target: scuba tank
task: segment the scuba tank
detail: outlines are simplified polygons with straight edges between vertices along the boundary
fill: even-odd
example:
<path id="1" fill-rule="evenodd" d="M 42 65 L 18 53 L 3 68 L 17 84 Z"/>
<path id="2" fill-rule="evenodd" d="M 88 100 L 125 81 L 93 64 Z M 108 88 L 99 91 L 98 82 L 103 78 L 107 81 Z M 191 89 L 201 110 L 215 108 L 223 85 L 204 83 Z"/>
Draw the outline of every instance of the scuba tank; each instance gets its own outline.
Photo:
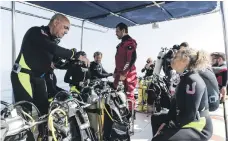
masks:
<path id="1" fill-rule="evenodd" d="M 171 73 L 172 77 L 170 81 L 170 83 L 169 90 L 171 95 L 174 95 L 176 88 L 180 81 L 180 77 L 179 76 L 176 72 L 177 71 L 173 70 L 171 71 L 172 75 Z"/>
<path id="2" fill-rule="evenodd" d="M 13 116 L 6 118 L 3 120 L 1 120 L 1 134 L 2 134 L 1 138 L 3 138 L 0 140 L 5 141 L 11 141 L 15 140 L 22 141 L 26 141 L 26 137 L 27 138 L 25 133 L 27 132 L 20 132 L 20 129 L 24 126 L 26 125 L 25 121 L 21 116 L 17 115 L 16 115 L 14 116 Z M 2 128 L 2 124 L 3 126 L 5 128 Z"/>
<path id="3" fill-rule="evenodd" d="M 20 101 L 13 104 L 8 104 L 7 102 L 1 101 L 1 105 L 2 104 L 6 106 L 2 111 L 1 109 L 1 140 L 4 141 L 16 141 L 14 140 L 21 141 L 25 141 L 27 140 L 32 141 L 34 140 L 35 141 L 35 139 L 31 131 L 30 130 L 35 126 L 43 123 L 47 121 L 44 119 L 46 117 L 44 116 L 41 117 L 40 112 L 36 106 L 32 103 L 27 101 Z M 23 104 L 28 104 L 32 106 L 36 111 L 39 118 L 36 122 L 33 116 L 32 118 L 31 111 L 25 110 L 27 109 L 23 107 Z"/>
<path id="4" fill-rule="evenodd" d="M 158 55 L 157 58 L 154 69 L 153 74 L 157 74 L 158 76 L 160 74 L 163 62 L 163 58 L 166 54 L 166 48 L 161 48 L 161 50 Z"/>
<path id="5" fill-rule="evenodd" d="M 126 95 L 123 91 L 124 88 L 122 82 L 120 81 L 119 83 L 116 91 L 111 91 L 111 93 L 107 96 L 106 101 L 106 103 L 110 109 L 110 111 L 109 115 L 112 121 L 113 121 L 111 133 L 109 141 L 113 141 L 119 140 L 124 141 L 130 141 L 130 137 L 131 121 L 129 118 L 129 114 L 128 103 Z"/>
<path id="6" fill-rule="evenodd" d="M 97 139 L 101 138 L 99 133 L 100 133 L 102 129 L 101 128 L 100 126 L 101 122 L 100 116 L 102 115 L 101 110 L 102 112 L 103 107 L 100 100 L 101 100 L 94 90 L 92 88 L 91 91 L 90 95 L 87 99 L 87 103 L 93 104 L 87 108 L 87 112 L 89 119 L 89 120 L 91 124 L 91 128 L 92 128 L 95 135 Z M 95 100 L 96 98 L 96 102 Z"/>
<path id="7" fill-rule="evenodd" d="M 50 111 L 48 119 L 49 134 L 50 133 L 49 137 L 49 141 L 52 141 L 54 138 L 54 141 L 69 141 L 73 140 L 78 141 L 89 141 L 93 140 L 90 129 L 90 124 L 87 113 L 84 110 L 81 105 L 80 101 L 73 97 L 74 95 L 65 91 L 62 91 L 57 94 L 54 100 L 51 104 L 50 107 Z"/>

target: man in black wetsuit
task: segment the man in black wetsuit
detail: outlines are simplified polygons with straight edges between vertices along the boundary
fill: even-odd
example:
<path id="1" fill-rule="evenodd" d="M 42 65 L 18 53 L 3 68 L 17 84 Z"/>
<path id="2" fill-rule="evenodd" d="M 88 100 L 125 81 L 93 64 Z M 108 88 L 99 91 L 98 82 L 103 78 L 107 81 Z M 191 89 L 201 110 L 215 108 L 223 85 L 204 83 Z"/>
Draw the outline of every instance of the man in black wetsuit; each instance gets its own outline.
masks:
<path id="1" fill-rule="evenodd" d="M 147 63 L 143 69 L 141 70 L 142 74 L 145 70 L 146 72 L 146 73 L 144 77 L 152 76 L 154 68 L 153 60 L 150 58 L 148 58 L 146 62 Z"/>
<path id="2" fill-rule="evenodd" d="M 26 101 L 33 102 L 37 107 L 40 111 L 42 115 L 47 114 L 49 105 L 48 104 L 48 94 L 46 88 L 46 84 L 44 76 L 50 69 L 53 58 L 55 56 L 65 59 L 78 59 L 83 61 L 87 64 L 89 64 L 89 61 L 76 52 L 76 49 L 71 49 L 71 50 L 61 47 L 56 44 L 56 40 L 61 38 L 68 33 L 70 26 L 70 22 L 64 15 L 60 14 L 55 14 L 51 19 L 48 26 L 44 26 L 38 27 L 39 26 L 32 27 L 27 31 L 24 37 L 22 42 L 21 49 L 13 67 L 11 74 L 11 79 L 14 96 L 16 102 L 24 100 Z M 31 106 L 25 105 L 24 106 L 27 110 L 31 111 Z M 29 141 L 33 141 L 30 138 Z"/>
<path id="3" fill-rule="evenodd" d="M 213 66 L 212 68 L 217 78 L 217 80 L 218 82 L 221 95 L 221 102 L 225 100 L 227 92 L 227 67 L 225 63 L 225 54 L 221 52 L 215 52 L 211 54 L 212 60 L 212 66 Z"/>
<path id="4" fill-rule="evenodd" d="M 67 71 L 64 78 L 64 82 L 68 83 L 69 85 L 70 83 L 71 91 L 72 92 L 77 92 L 79 93 L 81 91 L 82 87 L 81 82 L 84 82 L 91 77 L 90 76 L 89 68 L 79 60 L 74 60 L 76 61 L 71 61 L 69 64 Z M 80 52 L 82 56 L 86 57 L 86 53 L 84 52 Z"/>
<path id="5" fill-rule="evenodd" d="M 68 64 L 70 63 L 64 63 L 62 60 L 62 58 L 54 56 L 51 64 L 50 70 L 44 75 L 46 83 L 48 95 L 48 100 L 50 103 L 53 99 L 53 98 L 58 92 L 63 91 L 65 90 L 57 86 L 57 78 L 54 72 L 54 69 L 58 69 L 65 70 L 68 68 Z M 56 39 L 55 42 L 57 44 L 59 44 L 60 40 L 61 39 Z"/>
<path id="6" fill-rule="evenodd" d="M 95 61 L 91 62 L 90 67 L 91 79 L 95 79 L 104 78 L 114 75 L 111 73 L 106 72 L 101 63 L 102 56 L 103 56 L 101 52 L 95 52 L 94 55 L 94 60 Z"/>

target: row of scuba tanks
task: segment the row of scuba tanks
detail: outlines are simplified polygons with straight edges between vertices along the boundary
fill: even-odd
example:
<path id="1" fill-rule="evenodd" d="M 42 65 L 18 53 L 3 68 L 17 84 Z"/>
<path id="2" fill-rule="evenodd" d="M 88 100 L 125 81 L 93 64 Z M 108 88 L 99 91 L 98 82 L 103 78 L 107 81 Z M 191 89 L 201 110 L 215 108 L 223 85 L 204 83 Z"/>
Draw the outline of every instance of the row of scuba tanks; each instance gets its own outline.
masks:
<path id="1" fill-rule="evenodd" d="M 126 126 L 125 131 L 127 135 L 133 132 L 131 120 L 127 119 L 126 116 L 130 114 L 128 108 L 128 104 L 126 96 L 124 92 L 124 87 L 122 83 L 120 83 L 116 91 L 112 87 L 112 83 L 98 79 L 99 80 L 88 81 L 83 83 L 83 89 L 79 93 L 75 92 L 62 91 L 57 94 L 56 95 L 50 105 L 48 114 L 41 116 L 38 110 L 35 105 L 29 102 L 23 101 L 19 102 L 15 104 L 9 104 L 5 102 L 1 101 L 1 104 L 5 105 L 5 108 L 1 112 L 1 140 L 4 141 L 16 140 L 21 141 L 26 140 L 28 131 L 34 131 L 36 126 L 44 125 L 43 132 L 39 136 L 42 141 L 99 141 L 103 140 L 103 124 L 104 120 L 103 116 L 105 111 L 116 125 Z M 36 111 L 38 118 L 36 119 L 32 116 L 33 114 L 27 111 L 23 108 L 23 104 L 30 104 Z M 111 133 L 110 138 L 112 140 L 119 140 L 118 137 L 113 137 Z"/>
<path id="2" fill-rule="evenodd" d="M 138 94 L 137 99 L 138 97 L 138 102 L 137 111 L 142 112 L 146 112 L 149 116 L 149 114 L 153 114 L 160 113 L 163 109 L 166 113 L 170 107 L 170 103 L 171 99 L 174 94 L 176 87 L 179 82 L 179 77 L 176 73 L 176 72 L 170 69 L 170 65 L 171 59 L 175 51 L 174 51 L 172 47 L 171 49 L 165 48 L 161 48 L 160 52 L 159 52 L 156 60 L 154 69 L 153 74 L 152 76 L 143 77 L 139 77 L 138 82 L 137 92 Z M 161 73 L 162 69 L 165 74 L 165 76 L 161 77 Z"/>

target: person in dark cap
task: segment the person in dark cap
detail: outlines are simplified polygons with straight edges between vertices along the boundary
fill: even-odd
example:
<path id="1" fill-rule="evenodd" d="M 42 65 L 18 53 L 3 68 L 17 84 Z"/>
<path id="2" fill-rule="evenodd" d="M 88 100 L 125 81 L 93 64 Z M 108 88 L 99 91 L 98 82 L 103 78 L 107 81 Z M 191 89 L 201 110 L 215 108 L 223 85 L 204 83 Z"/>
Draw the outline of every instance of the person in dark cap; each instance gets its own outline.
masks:
<path id="1" fill-rule="evenodd" d="M 171 69 L 172 71 L 171 65 L 170 63 L 173 57 L 177 51 L 183 48 L 189 47 L 189 44 L 186 42 L 181 43 L 180 45 L 178 44 L 173 45 L 172 49 L 169 50 L 164 57 L 165 58 L 163 62 L 163 70 L 166 76 L 168 76 L 168 80 L 170 80 L 172 76 Z"/>
<path id="2" fill-rule="evenodd" d="M 225 100 L 227 92 L 227 69 L 226 62 L 225 64 L 226 58 L 225 53 L 221 52 L 214 52 L 211 54 L 212 62 L 212 68 L 216 76 L 218 82 L 221 95 L 220 96 L 221 102 L 223 102 Z"/>
<path id="3" fill-rule="evenodd" d="M 212 66 L 216 66 L 217 67 L 225 64 L 225 62 L 226 58 L 225 53 L 221 52 L 214 52 L 211 54 L 212 60 Z"/>
<path id="4" fill-rule="evenodd" d="M 189 44 L 186 42 L 184 42 L 180 44 L 180 48 L 185 47 L 189 47 Z"/>

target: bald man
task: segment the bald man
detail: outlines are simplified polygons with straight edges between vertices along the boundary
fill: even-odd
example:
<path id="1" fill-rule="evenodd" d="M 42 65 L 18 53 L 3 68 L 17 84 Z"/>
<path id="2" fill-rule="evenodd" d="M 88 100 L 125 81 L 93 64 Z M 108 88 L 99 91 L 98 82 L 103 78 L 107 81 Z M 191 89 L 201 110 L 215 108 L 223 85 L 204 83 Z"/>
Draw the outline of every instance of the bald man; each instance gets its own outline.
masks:
<path id="1" fill-rule="evenodd" d="M 57 45 L 62 37 L 67 34 L 70 28 L 70 21 L 64 15 L 60 14 L 55 14 L 51 19 L 48 26 L 44 26 L 38 27 L 39 26 L 31 27 L 25 34 L 22 42 L 21 49 L 13 67 L 11 74 L 11 79 L 14 97 L 16 102 L 24 100 L 26 101 L 33 102 L 37 107 L 42 115 L 48 113 L 48 109 L 49 105 L 48 100 L 48 95 L 46 85 L 45 76 L 51 68 L 51 64 L 54 56 L 59 57 L 63 59 L 70 59 L 74 60 L 77 59 L 85 62 L 85 64 L 89 64 L 88 60 L 74 49 L 69 50 L 69 49 L 64 48 Z M 27 105 L 24 105 L 25 109 L 23 110 L 31 111 L 31 107 Z M 30 138 L 29 141 L 33 141 Z"/>
<path id="2" fill-rule="evenodd" d="M 146 62 L 146 63 L 145 67 L 141 70 L 142 74 L 145 70 L 146 72 L 146 73 L 144 77 L 152 76 L 154 68 L 154 64 L 152 58 L 148 58 Z"/>

